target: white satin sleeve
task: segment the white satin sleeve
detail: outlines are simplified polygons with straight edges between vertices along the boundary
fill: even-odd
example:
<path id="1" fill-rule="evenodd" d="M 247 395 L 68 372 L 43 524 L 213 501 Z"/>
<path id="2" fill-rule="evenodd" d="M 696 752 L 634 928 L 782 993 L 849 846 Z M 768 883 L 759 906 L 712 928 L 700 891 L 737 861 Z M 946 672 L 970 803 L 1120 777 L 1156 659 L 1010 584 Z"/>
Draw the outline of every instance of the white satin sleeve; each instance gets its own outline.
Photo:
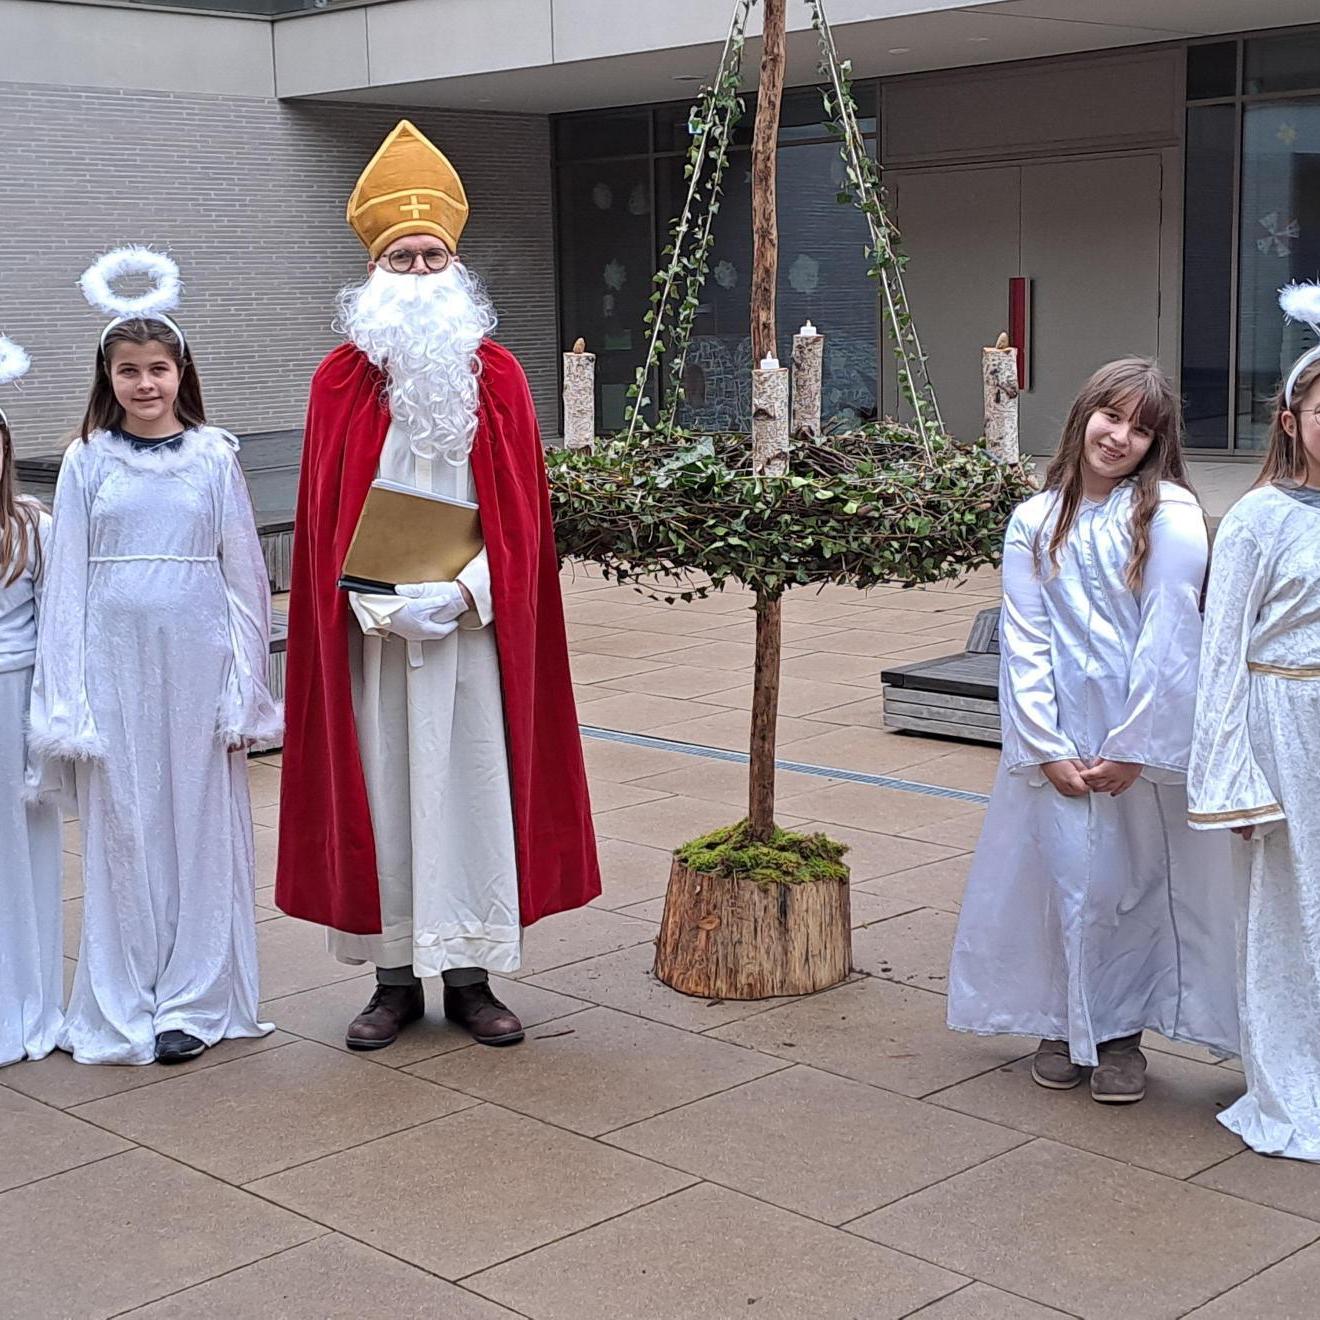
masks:
<path id="1" fill-rule="evenodd" d="M 1006 534 L 1002 572 L 1004 593 L 1000 627 L 1000 702 L 1002 741 L 1002 764 L 1011 772 L 1028 772 L 1041 764 L 1078 757 L 1076 748 L 1060 729 L 1053 669 L 1054 664 L 1052 630 L 1036 566 L 1031 533 L 1019 511 L 1014 514 Z"/>
<path id="2" fill-rule="evenodd" d="M 29 716 L 29 749 L 36 759 L 84 760 L 103 757 L 106 750 L 95 724 L 86 686 L 86 606 L 90 564 L 90 508 L 95 495 L 93 483 L 94 456 L 89 445 L 79 439 L 70 444 L 61 466 L 54 500 L 53 527 L 45 551 L 38 620 L 38 637 Z"/>
<path id="3" fill-rule="evenodd" d="M 1202 629 L 1200 602 L 1208 555 L 1208 538 L 1203 511 L 1193 500 L 1162 500 L 1150 525 L 1150 549 L 1141 584 L 1139 628 L 1129 672 L 1127 698 L 1122 718 L 1100 747 L 1101 758 L 1148 767 L 1146 777 L 1158 782 L 1183 782 L 1190 758 Z"/>
<path id="4" fill-rule="evenodd" d="M 1268 579 L 1259 542 L 1245 521 L 1230 511 L 1219 529 L 1211 562 L 1188 785 L 1189 822 L 1194 829 L 1210 830 L 1261 824 L 1284 819 L 1284 812 L 1253 753 L 1247 721 L 1251 680 L 1247 659 L 1251 634 L 1259 614 Z"/>

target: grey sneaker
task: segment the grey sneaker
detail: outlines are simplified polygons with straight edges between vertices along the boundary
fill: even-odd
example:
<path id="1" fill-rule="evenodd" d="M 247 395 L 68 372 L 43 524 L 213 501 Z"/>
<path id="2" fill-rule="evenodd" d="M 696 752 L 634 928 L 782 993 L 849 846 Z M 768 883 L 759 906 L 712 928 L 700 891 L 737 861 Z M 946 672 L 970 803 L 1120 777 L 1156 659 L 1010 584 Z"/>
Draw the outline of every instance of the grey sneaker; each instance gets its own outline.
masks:
<path id="1" fill-rule="evenodd" d="M 1097 1102 L 1109 1104 L 1127 1104 L 1139 1102 L 1146 1094 L 1145 1078 L 1147 1061 L 1140 1049 L 1142 1033 L 1138 1033 L 1102 1043 L 1098 1046 L 1098 1063 L 1091 1076 L 1091 1095 Z"/>
<path id="2" fill-rule="evenodd" d="M 1082 1081 L 1083 1069 L 1071 1060 L 1069 1046 L 1066 1041 L 1045 1039 L 1040 1042 L 1032 1064 L 1032 1077 L 1037 1084 L 1045 1088 L 1061 1090 L 1074 1088 Z"/>

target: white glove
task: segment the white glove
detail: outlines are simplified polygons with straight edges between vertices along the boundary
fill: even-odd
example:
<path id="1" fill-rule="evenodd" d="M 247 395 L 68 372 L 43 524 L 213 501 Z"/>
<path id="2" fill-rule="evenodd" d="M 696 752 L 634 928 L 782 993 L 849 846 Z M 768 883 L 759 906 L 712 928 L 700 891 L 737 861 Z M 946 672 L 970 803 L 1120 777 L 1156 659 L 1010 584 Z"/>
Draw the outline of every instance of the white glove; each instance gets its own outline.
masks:
<path id="1" fill-rule="evenodd" d="M 389 631 L 408 642 L 422 642 L 442 639 L 457 629 L 458 620 L 468 607 L 461 590 L 456 583 L 401 583 L 396 589 L 396 594 L 406 599 L 408 603 L 392 614 L 387 625 Z"/>

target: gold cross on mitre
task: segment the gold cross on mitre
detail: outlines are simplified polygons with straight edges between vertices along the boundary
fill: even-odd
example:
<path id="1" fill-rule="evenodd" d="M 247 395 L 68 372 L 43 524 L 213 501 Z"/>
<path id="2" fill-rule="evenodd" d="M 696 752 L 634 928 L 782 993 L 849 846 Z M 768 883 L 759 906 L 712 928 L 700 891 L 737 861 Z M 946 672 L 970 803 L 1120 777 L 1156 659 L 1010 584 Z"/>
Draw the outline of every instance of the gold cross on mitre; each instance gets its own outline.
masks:
<path id="1" fill-rule="evenodd" d="M 411 123 L 404 119 L 389 134 L 359 178 L 347 205 L 347 220 L 375 261 L 393 240 L 411 234 L 428 234 L 442 239 L 451 251 L 455 251 L 470 210 L 460 177 L 448 159 Z"/>

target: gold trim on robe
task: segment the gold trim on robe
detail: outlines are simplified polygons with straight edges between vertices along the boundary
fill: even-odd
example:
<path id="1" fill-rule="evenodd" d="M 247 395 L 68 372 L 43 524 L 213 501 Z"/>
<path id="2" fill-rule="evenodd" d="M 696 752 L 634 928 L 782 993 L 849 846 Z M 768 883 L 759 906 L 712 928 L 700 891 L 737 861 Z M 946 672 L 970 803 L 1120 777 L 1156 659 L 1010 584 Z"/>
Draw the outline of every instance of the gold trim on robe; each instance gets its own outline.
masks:
<path id="1" fill-rule="evenodd" d="M 1250 672 L 1296 680 L 1320 680 L 1320 665 L 1315 665 L 1296 667 L 1288 667 L 1269 664 L 1261 662 L 1248 662 L 1247 668 Z"/>
<path id="2" fill-rule="evenodd" d="M 1205 813 L 1189 811 L 1187 816 L 1190 821 L 1207 824 L 1238 821 L 1246 823 L 1281 812 L 1282 808 L 1277 802 L 1264 806 L 1244 809 Z"/>

